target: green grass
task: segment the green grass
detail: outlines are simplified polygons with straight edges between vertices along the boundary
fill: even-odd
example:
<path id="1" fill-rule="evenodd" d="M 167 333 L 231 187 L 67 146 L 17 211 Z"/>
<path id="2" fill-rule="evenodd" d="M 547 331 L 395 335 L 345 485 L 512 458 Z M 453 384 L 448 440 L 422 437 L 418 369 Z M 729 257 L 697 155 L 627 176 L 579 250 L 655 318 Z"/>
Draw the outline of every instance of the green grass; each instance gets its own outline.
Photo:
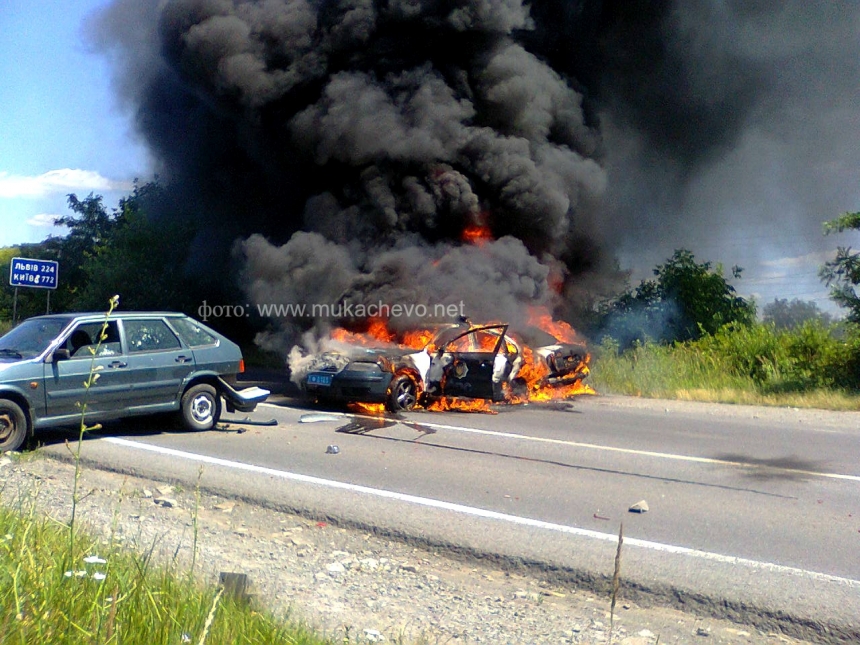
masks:
<path id="1" fill-rule="evenodd" d="M 0 320 L 0 336 L 5 334 L 12 329 L 12 325 L 11 321 Z"/>
<path id="2" fill-rule="evenodd" d="M 4 643 L 67 645 L 96 643 L 100 645 L 129 644 L 166 645 L 197 644 L 270 644 L 321 645 L 328 642 L 301 626 L 274 617 L 250 603 L 224 595 L 219 587 L 203 585 L 190 571 L 181 571 L 175 563 L 157 561 L 155 546 L 146 554 L 121 549 L 110 541 L 99 541 L 85 534 L 76 534 L 70 550 L 69 527 L 38 516 L 31 502 L 4 500 L 0 510 L 0 625 L 0 639 Z M 97 555 L 98 561 L 86 560 Z"/>

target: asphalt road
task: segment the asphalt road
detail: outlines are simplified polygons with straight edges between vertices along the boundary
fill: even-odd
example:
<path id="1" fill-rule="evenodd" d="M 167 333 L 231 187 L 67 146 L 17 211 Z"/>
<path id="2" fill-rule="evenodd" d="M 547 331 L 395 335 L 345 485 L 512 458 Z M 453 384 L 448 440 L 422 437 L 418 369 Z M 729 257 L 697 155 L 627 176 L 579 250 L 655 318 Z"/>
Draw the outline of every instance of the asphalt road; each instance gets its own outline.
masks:
<path id="1" fill-rule="evenodd" d="M 801 637 L 858 643 L 860 630 L 860 414 L 810 412 L 583 397 L 570 404 L 498 408 L 499 414 L 415 413 L 396 418 L 353 417 L 290 406 L 288 400 L 263 405 L 244 422 L 246 415 L 235 416 L 217 430 L 197 434 L 173 430 L 163 418 L 113 426 L 84 445 L 83 458 L 100 466 L 139 475 L 200 484 L 212 490 L 283 508 L 550 570 L 569 583 L 604 589 L 612 572 L 620 524 L 624 533 L 622 572 L 628 596 L 638 594 L 695 610 L 780 628 Z M 58 435 L 48 435 L 44 451 L 60 456 L 68 454 Z M 643 499 L 649 504 L 647 513 L 631 513 L 629 507 Z"/>

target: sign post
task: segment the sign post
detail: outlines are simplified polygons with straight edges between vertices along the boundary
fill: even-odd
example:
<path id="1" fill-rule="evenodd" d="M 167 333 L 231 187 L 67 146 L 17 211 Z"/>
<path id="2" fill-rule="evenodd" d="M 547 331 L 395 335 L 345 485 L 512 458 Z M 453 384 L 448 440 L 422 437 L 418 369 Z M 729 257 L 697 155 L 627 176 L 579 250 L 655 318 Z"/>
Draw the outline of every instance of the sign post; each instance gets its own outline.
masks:
<path id="1" fill-rule="evenodd" d="M 9 285 L 15 287 L 15 291 L 13 303 L 13 325 L 17 323 L 17 299 L 19 287 L 25 287 L 47 289 L 46 313 L 50 313 L 50 290 L 56 289 L 58 285 L 59 266 L 57 261 L 23 258 L 16 257 L 11 260 L 10 268 Z"/>

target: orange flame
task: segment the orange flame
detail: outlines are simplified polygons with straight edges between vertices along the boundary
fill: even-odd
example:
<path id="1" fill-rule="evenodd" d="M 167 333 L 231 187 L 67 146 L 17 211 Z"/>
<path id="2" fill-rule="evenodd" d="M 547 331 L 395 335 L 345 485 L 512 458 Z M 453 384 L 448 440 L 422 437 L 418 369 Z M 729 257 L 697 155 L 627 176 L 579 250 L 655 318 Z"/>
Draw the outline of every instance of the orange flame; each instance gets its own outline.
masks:
<path id="1" fill-rule="evenodd" d="M 370 403 L 353 402 L 347 405 L 348 409 L 354 413 L 375 416 L 381 416 L 385 414 L 385 405 L 381 403 L 376 404 Z"/>
<path id="2" fill-rule="evenodd" d="M 575 330 L 567 322 L 554 320 L 546 307 L 530 307 L 528 323 L 533 326 L 539 328 L 552 335 L 559 340 L 566 343 L 576 343 L 581 342 Z"/>
<path id="3" fill-rule="evenodd" d="M 472 224 L 463 229 L 461 236 L 461 241 L 477 246 L 482 246 L 489 241 L 494 239 L 488 226 L 477 224 Z"/>
<path id="4" fill-rule="evenodd" d="M 427 408 L 429 411 L 440 412 L 448 411 L 471 412 L 478 412 L 496 414 L 494 410 L 491 409 L 489 401 L 481 399 L 464 399 L 445 397 L 441 397 L 433 401 Z"/>
<path id="5" fill-rule="evenodd" d="M 376 345 L 380 343 L 393 343 L 396 339 L 396 334 L 389 330 L 387 323 L 385 319 L 376 317 L 368 319 L 368 326 L 366 331 L 362 332 L 355 332 L 347 330 L 343 328 L 336 328 L 330 333 L 330 337 L 335 340 L 350 344 L 354 344 L 364 346 Z"/>
<path id="6" fill-rule="evenodd" d="M 403 334 L 400 344 L 409 348 L 419 350 L 424 348 L 433 339 L 434 335 L 432 331 L 424 329 L 426 330 L 410 331 Z"/>

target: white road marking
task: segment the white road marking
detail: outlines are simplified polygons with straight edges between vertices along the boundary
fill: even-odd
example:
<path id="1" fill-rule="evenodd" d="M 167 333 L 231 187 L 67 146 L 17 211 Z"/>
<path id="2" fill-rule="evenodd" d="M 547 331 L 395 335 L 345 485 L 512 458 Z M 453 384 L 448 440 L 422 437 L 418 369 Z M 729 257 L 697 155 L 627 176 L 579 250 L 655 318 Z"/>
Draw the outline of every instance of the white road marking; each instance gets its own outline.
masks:
<path id="1" fill-rule="evenodd" d="M 406 420 L 407 422 L 432 428 L 527 441 L 626 454 L 672 460 L 719 465 L 751 469 L 773 470 L 810 477 L 817 477 L 860 482 L 860 476 L 854 475 L 834 473 L 827 473 L 768 465 L 675 454 L 624 448 L 549 438 L 524 435 L 513 433 L 442 424 L 430 422 Z M 349 418 L 355 417 L 376 418 L 367 415 L 332 413 Z M 284 410 L 282 406 L 264 403 L 265 406 Z"/>
<path id="2" fill-rule="evenodd" d="M 307 483 L 355 492 L 382 498 L 479 517 L 615 543 L 618 537 L 612 534 L 492 511 L 439 500 L 331 480 L 240 462 L 114 437 L 106 437 L 98 440 L 134 449 L 146 451 L 187 460 L 267 475 L 283 479 Z M 727 564 L 744 566 L 753 569 L 803 576 L 814 580 L 845 585 L 851 588 L 860 589 L 860 581 L 843 577 L 781 565 L 634 538 L 624 537 L 625 545 L 666 553 L 681 555 Z"/>

